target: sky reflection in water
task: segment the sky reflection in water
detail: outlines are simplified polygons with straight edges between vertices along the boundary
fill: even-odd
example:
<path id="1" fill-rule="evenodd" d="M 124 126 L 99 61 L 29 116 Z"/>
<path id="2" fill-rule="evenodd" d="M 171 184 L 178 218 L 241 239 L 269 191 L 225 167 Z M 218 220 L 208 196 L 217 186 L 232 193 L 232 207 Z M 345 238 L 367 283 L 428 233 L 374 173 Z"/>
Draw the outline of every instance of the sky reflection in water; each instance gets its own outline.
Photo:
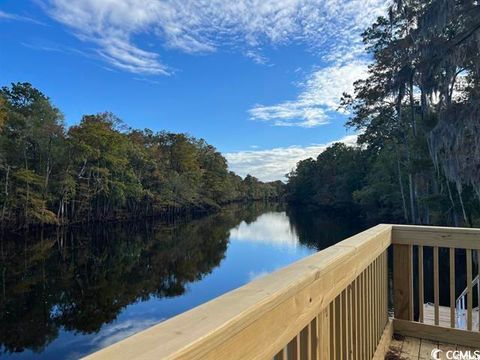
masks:
<path id="1" fill-rule="evenodd" d="M 106 228 L 99 232 L 71 233 L 66 236 L 49 236 L 41 241 L 52 243 L 39 254 L 38 239 L 24 242 L 33 248 L 27 251 L 18 239 L 10 241 L 4 239 L 4 255 L 1 266 L 9 271 L 2 281 L 6 286 L 6 295 L 0 299 L 0 311 L 2 311 L 1 344 L 7 358 L 74 359 L 104 347 L 209 300 L 315 252 L 344 235 L 331 220 L 317 221 L 318 216 L 306 213 L 286 212 L 283 208 L 258 206 L 235 207 L 205 218 L 173 224 L 152 224 L 143 226 Z M 14 283 L 25 281 L 20 291 Z M 45 318 L 37 314 L 43 310 L 49 312 Z M 45 273 L 46 279 L 38 279 L 38 272 Z M 34 255 L 41 257 L 41 267 Z M 39 304 L 46 296 L 49 301 Z"/>

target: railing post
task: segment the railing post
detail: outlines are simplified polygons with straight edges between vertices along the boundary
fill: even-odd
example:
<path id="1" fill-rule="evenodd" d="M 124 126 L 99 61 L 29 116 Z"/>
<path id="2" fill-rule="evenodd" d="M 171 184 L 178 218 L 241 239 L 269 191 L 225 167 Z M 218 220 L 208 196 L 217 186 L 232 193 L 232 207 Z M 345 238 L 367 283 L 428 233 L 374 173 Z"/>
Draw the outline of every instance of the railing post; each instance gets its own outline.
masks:
<path id="1" fill-rule="evenodd" d="M 413 256 L 413 249 L 411 245 L 401 245 L 397 244 L 393 246 L 393 266 L 394 314 L 395 318 L 405 320 L 413 320 L 413 268 L 412 264 Z"/>

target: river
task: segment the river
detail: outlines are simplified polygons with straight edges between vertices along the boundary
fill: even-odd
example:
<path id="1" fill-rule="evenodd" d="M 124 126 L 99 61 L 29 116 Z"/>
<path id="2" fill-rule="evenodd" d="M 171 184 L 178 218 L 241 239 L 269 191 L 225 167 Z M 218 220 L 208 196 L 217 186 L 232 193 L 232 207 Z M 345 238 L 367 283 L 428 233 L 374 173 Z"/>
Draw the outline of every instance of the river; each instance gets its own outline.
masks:
<path id="1" fill-rule="evenodd" d="M 361 226 L 342 219 L 336 219 L 321 213 L 256 203 L 245 206 L 229 206 L 218 213 L 200 218 L 101 225 L 41 232 L 30 234 L 3 235 L 0 245 L 0 355 L 12 359 L 76 359 L 167 319 L 329 246 L 361 230 Z"/>

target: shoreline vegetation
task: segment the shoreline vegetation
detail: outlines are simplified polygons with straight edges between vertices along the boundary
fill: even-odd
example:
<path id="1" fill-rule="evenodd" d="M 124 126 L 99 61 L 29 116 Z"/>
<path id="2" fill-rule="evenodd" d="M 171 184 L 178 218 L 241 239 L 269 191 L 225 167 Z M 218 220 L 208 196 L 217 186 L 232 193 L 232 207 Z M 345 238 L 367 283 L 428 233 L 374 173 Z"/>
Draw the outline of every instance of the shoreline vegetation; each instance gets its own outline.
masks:
<path id="1" fill-rule="evenodd" d="M 340 105 L 350 116 L 346 125 L 358 132 L 358 147 L 349 147 L 341 143 L 334 144 L 316 158 L 301 161 L 288 177 L 287 192 L 289 201 L 306 206 L 325 208 L 362 217 L 370 224 L 382 222 L 460 226 L 480 226 L 480 8 L 478 2 L 395 0 L 390 8 L 387 16 L 378 18 L 363 34 L 364 45 L 372 60 L 366 78 L 354 83 L 354 94 L 344 94 Z"/>
<path id="2" fill-rule="evenodd" d="M 277 200 L 282 197 L 284 185 L 281 181 L 265 183 L 248 174 L 244 179 L 228 170 L 226 159 L 217 150 L 202 139 L 197 139 L 186 134 L 177 134 L 163 131 L 155 133 L 149 129 L 139 130 L 128 128 L 119 118 L 108 112 L 84 116 L 79 123 L 66 129 L 61 111 L 52 104 L 49 98 L 27 83 L 18 83 L 0 89 L 0 202 L 0 220 L 2 228 L 15 229 L 47 225 L 61 225 L 131 219 L 192 212 L 211 212 L 228 203 L 264 200 Z"/>
<path id="3" fill-rule="evenodd" d="M 353 94 L 344 94 L 341 100 L 342 111 L 349 115 L 346 126 L 358 133 L 357 146 L 334 143 L 316 158 L 300 161 L 288 177 L 287 186 L 280 181 L 264 183 L 249 175 L 244 179 L 228 170 L 226 159 L 212 146 L 189 135 L 131 129 L 111 113 L 85 115 L 79 123 L 66 129 L 61 113 L 44 94 L 27 83 L 17 83 L 0 90 L 0 221 L 3 228 L 23 228 L 38 225 L 56 225 L 146 217 L 195 211 L 210 212 L 228 203 L 284 199 L 289 203 L 357 217 L 368 225 L 380 222 L 461 226 L 479 226 L 480 216 L 480 5 L 467 2 L 446 1 L 395 0 L 389 8 L 388 15 L 377 19 L 362 35 L 365 48 L 371 60 L 366 77 L 355 82 Z"/>

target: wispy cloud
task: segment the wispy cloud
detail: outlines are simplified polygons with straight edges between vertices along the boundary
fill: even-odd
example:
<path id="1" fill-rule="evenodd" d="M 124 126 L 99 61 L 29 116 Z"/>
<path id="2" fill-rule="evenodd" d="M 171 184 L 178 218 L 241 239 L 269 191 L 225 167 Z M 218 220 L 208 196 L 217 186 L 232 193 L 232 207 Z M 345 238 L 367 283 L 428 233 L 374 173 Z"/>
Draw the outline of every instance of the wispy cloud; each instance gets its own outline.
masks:
<path id="1" fill-rule="evenodd" d="M 136 40 L 140 34 L 151 36 L 163 47 L 175 49 L 188 53 L 200 53 L 213 52 L 224 46 L 242 49 L 242 53 L 261 64 L 268 60 L 256 50 L 263 45 L 281 45 L 293 42 L 307 44 L 322 56 L 328 56 L 332 50 L 343 52 L 335 55 L 337 59 L 350 53 L 349 47 L 359 43 L 359 32 L 376 16 L 382 11 L 385 0 L 221 0 L 200 1 L 196 0 L 145 0 L 141 1 L 123 0 L 42 0 L 46 12 L 58 21 L 69 27 L 80 39 L 95 44 L 100 55 L 114 66 L 131 72 L 149 74 L 167 74 L 171 72 L 168 65 L 163 64 L 157 52 L 144 50 Z"/>
<path id="2" fill-rule="evenodd" d="M 299 146 L 281 147 L 265 150 L 251 150 L 226 153 L 225 156 L 228 160 L 229 168 L 242 176 L 250 174 L 264 181 L 285 180 L 285 175 L 295 168 L 296 164 L 300 161 L 311 157 L 315 158 L 329 146 L 334 142 L 325 144 L 315 144 L 307 146 Z M 357 135 L 349 135 L 335 142 L 342 142 L 349 145 L 354 145 L 357 139 Z"/>
<path id="3" fill-rule="evenodd" d="M 357 60 L 344 65 L 335 64 L 315 71 L 300 85 L 301 91 L 296 100 L 288 101 L 273 105 L 257 105 L 250 109 L 249 113 L 252 119 L 257 120 L 266 121 L 276 126 L 297 126 L 309 128 L 326 124 L 330 121 L 330 114 L 338 112 L 339 103 L 341 97 L 344 92 L 352 92 L 354 81 L 365 76 L 367 69 L 367 61 Z"/>
<path id="4" fill-rule="evenodd" d="M 0 21 L 2 20 L 21 21 L 43 26 L 46 26 L 46 24 L 40 21 L 33 18 L 16 14 L 4 12 L 5 11 L 0 10 Z"/>
<path id="5" fill-rule="evenodd" d="M 248 50 L 243 54 L 247 57 L 251 59 L 256 63 L 262 65 L 267 65 L 271 66 L 272 65 L 266 57 L 262 55 L 260 51 L 256 50 Z"/>
<path id="6" fill-rule="evenodd" d="M 106 347 L 110 345 L 148 328 L 160 322 L 159 320 L 153 319 L 141 319 L 139 320 L 133 320 L 117 321 L 111 324 L 105 325 L 102 329 L 102 331 L 91 340 L 91 344 L 94 348 L 99 349 Z"/>

